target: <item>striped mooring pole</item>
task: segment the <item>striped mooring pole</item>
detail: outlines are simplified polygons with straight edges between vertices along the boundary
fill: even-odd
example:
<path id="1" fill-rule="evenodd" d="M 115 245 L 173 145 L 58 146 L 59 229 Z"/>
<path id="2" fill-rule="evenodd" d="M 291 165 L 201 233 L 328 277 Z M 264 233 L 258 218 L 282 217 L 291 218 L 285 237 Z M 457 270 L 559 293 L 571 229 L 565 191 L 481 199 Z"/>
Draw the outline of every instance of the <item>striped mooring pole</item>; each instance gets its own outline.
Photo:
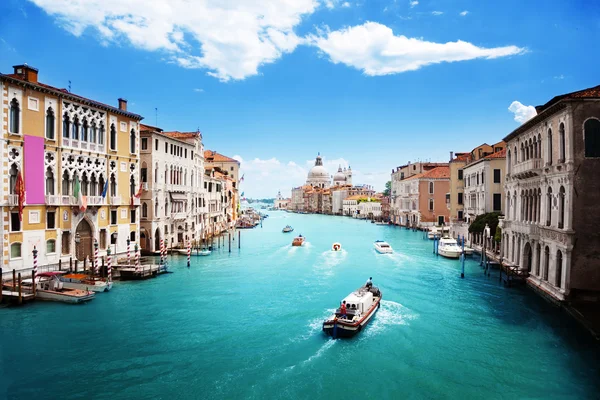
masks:
<path id="1" fill-rule="evenodd" d="M 98 242 L 99 241 L 95 240 L 94 245 L 94 273 L 95 275 L 99 275 L 98 253 Z"/>
<path id="2" fill-rule="evenodd" d="M 112 261 L 110 246 L 107 250 L 107 279 L 109 282 L 112 281 L 112 269 L 111 267 Z"/>
<path id="3" fill-rule="evenodd" d="M 139 271 L 139 263 L 140 259 L 139 254 L 139 249 L 137 244 L 135 244 L 135 268 L 136 272 Z"/>
<path id="4" fill-rule="evenodd" d="M 191 247 L 191 242 L 188 238 L 187 253 L 187 265 L 188 269 L 190 267 L 190 263 Z"/>
<path id="5" fill-rule="evenodd" d="M 36 248 L 36 246 L 34 246 L 33 253 L 33 272 L 37 277 L 38 269 L 38 265 L 37 256 L 38 252 Z"/>
<path id="6" fill-rule="evenodd" d="M 130 240 L 128 237 L 127 242 L 127 263 L 129 267 L 131 265 L 130 254 Z"/>
<path id="7" fill-rule="evenodd" d="M 163 259 L 164 247 L 164 239 L 161 239 L 160 242 L 160 265 L 163 265 L 164 261 Z"/>

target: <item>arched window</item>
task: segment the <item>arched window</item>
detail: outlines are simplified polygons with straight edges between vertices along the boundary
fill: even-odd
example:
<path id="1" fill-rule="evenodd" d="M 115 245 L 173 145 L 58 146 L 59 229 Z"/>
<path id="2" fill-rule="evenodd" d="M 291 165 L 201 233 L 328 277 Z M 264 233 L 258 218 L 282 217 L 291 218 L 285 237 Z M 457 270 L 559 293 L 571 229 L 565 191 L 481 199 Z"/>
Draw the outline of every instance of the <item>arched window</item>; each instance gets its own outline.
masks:
<path id="1" fill-rule="evenodd" d="M 513 163 L 516 164 L 518 163 L 518 157 L 517 146 L 515 145 L 513 150 L 514 158 Z"/>
<path id="2" fill-rule="evenodd" d="M 165 184 L 168 184 L 169 174 L 169 166 L 167 165 L 165 165 Z"/>
<path id="3" fill-rule="evenodd" d="M 562 253 L 559 249 L 557 252 L 556 259 L 555 283 L 555 287 L 561 288 L 562 282 L 562 274 L 563 258 Z"/>
<path id="4" fill-rule="evenodd" d="M 9 179 L 9 193 L 12 194 L 16 194 L 15 192 L 15 188 L 19 171 L 16 163 L 13 163 L 9 171 L 10 178 Z"/>
<path id="5" fill-rule="evenodd" d="M 509 175 L 511 172 L 511 152 L 509 149 L 507 152 L 507 171 Z"/>
<path id="6" fill-rule="evenodd" d="M 154 173 L 154 182 L 157 183 L 158 183 L 159 168 L 158 163 L 156 163 Z"/>
<path id="7" fill-rule="evenodd" d="M 62 181 L 62 195 L 66 196 L 70 194 L 70 180 L 68 172 L 66 170 L 63 172 Z"/>
<path id="8" fill-rule="evenodd" d="M 158 217 L 159 211 L 159 204 L 158 199 L 156 199 L 155 206 L 154 214 L 153 217 Z"/>
<path id="9" fill-rule="evenodd" d="M 86 118 L 84 118 L 83 121 L 81 133 L 81 140 L 84 141 L 88 141 L 88 123 Z"/>
<path id="10" fill-rule="evenodd" d="M 19 133 L 20 127 L 20 110 L 19 103 L 16 98 L 13 98 L 10 104 L 9 128 L 9 132 L 14 133 Z"/>
<path id="11" fill-rule="evenodd" d="M 110 149 L 112 150 L 116 150 L 116 145 L 117 147 L 116 140 L 117 142 L 116 133 L 116 128 L 113 122 L 110 127 Z"/>
<path id="12" fill-rule="evenodd" d="M 533 142 L 531 138 L 529 140 L 529 157 L 530 159 L 534 157 Z"/>
<path id="13" fill-rule="evenodd" d="M 90 127 L 90 134 L 89 141 L 92 143 L 96 143 L 97 139 L 97 127 L 95 122 L 92 122 L 91 126 Z"/>
<path id="14" fill-rule="evenodd" d="M 559 213 L 558 228 L 560 229 L 564 228 L 565 208 L 565 188 L 561 185 L 559 192 Z"/>
<path id="15" fill-rule="evenodd" d="M 55 183 L 54 178 L 54 174 L 51 168 L 49 166 L 46 171 L 45 183 L 46 187 L 46 195 L 54 195 L 54 189 Z"/>
<path id="16" fill-rule="evenodd" d="M 552 220 L 552 188 L 548 186 L 546 205 L 546 224 L 547 226 L 551 226 Z"/>
<path id="17" fill-rule="evenodd" d="M 525 147 L 525 159 L 528 160 L 530 159 L 529 148 L 529 146 L 526 142 Z"/>
<path id="18" fill-rule="evenodd" d="M 537 276 L 539 276 L 540 271 L 541 259 L 541 247 L 539 243 L 537 245 L 536 255 L 537 255 L 536 259 L 535 274 Z"/>
<path id="19" fill-rule="evenodd" d="M 547 165 L 552 165 L 553 156 L 552 139 L 552 130 L 550 129 L 548 129 L 547 140 L 548 138 L 547 152 L 548 150 L 547 159 Z"/>
<path id="20" fill-rule="evenodd" d="M 54 112 L 51 107 L 48 107 L 46 115 L 46 138 L 52 140 L 56 139 L 55 138 L 55 116 Z"/>
<path id="21" fill-rule="evenodd" d="M 136 135 L 134 129 L 131 129 L 130 134 L 130 153 L 135 154 L 136 150 Z"/>
<path id="22" fill-rule="evenodd" d="M 434 193 L 434 182 L 429 182 L 429 193 L 432 194 Z"/>
<path id="23" fill-rule="evenodd" d="M 12 243 L 10 247 L 10 257 L 11 259 L 20 258 L 22 257 L 21 248 L 21 243 Z"/>
<path id="24" fill-rule="evenodd" d="M 100 195 L 102 195 L 104 191 L 104 189 L 106 182 L 103 176 L 104 175 L 100 175 L 98 181 L 98 189 L 97 193 Z"/>
<path id="25" fill-rule="evenodd" d="M 561 123 L 559 127 L 559 162 L 564 162 L 566 159 L 566 147 L 565 134 L 565 130 L 564 123 Z"/>
<path id="26" fill-rule="evenodd" d="M 169 199 L 165 200 L 165 216 L 168 216 L 168 207 L 169 205 L 168 200 Z"/>
<path id="27" fill-rule="evenodd" d="M 52 254 L 56 253 L 56 240 L 54 239 L 48 239 L 46 243 L 46 254 Z"/>
<path id="28" fill-rule="evenodd" d="M 521 161 L 525 161 L 526 160 L 525 153 L 525 147 L 523 143 L 521 143 L 521 158 L 520 156 Z"/>
<path id="29" fill-rule="evenodd" d="M 535 136 L 533 139 L 533 157 L 535 158 L 539 158 L 538 155 L 537 139 Z"/>
<path id="30" fill-rule="evenodd" d="M 99 126 L 98 133 L 98 144 L 103 145 L 104 143 L 104 130 L 105 132 L 104 124 L 102 121 Z"/>
<path id="31" fill-rule="evenodd" d="M 547 281 L 548 279 L 548 275 L 550 259 L 550 253 L 549 248 L 550 247 L 546 246 L 544 252 L 544 266 L 542 275 L 542 279 Z"/>
<path id="32" fill-rule="evenodd" d="M 130 194 L 132 197 L 134 196 L 136 192 L 135 183 L 135 179 L 134 175 L 131 175 L 130 180 Z"/>
<path id="33" fill-rule="evenodd" d="M 98 188 L 98 184 L 97 180 L 96 175 L 97 174 L 93 173 L 91 175 L 89 192 L 90 196 L 96 196 L 98 192 L 97 193 Z"/>
<path id="34" fill-rule="evenodd" d="M 89 180 L 86 172 L 84 172 L 81 179 L 81 189 L 82 195 L 86 195 L 85 196 L 89 195 Z"/>
<path id="35" fill-rule="evenodd" d="M 541 134 L 538 134 L 538 151 L 537 149 L 538 158 L 542 158 L 542 143 Z"/>
<path id="36" fill-rule="evenodd" d="M 70 119 L 67 113 L 65 111 L 65 113 L 63 116 L 63 132 L 62 136 L 65 138 L 69 138 L 70 126 Z"/>
<path id="37" fill-rule="evenodd" d="M 78 118 L 76 116 L 73 121 L 72 128 L 72 133 L 71 138 L 74 140 L 79 140 L 79 127 L 80 127 Z"/>
<path id="38" fill-rule="evenodd" d="M 114 173 L 112 173 L 109 180 L 110 190 L 111 196 L 116 196 L 117 194 L 117 185 L 116 178 Z"/>
<path id="39" fill-rule="evenodd" d="M 147 203 L 144 202 L 142 205 L 142 218 L 147 218 L 148 216 L 148 208 Z"/>
<path id="40" fill-rule="evenodd" d="M 585 156 L 591 158 L 596 158 L 600 157 L 600 120 L 592 118 L 587 120 L 584 125 Z"/>

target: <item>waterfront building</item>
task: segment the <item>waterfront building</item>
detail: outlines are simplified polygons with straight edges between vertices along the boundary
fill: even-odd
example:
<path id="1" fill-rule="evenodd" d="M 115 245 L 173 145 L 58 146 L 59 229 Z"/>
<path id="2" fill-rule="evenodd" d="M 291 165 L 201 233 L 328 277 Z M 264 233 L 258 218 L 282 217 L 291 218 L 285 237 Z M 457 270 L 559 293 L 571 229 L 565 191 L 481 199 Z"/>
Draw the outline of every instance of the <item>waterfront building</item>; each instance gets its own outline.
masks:
<path id="1" fill-rule="evenodd" d="M 207 210 L 205 206 L 205 193 L 203 189 L 204 163 L 204 151 L 200 132 L 167 132 L 159 128 L 141 124 L 141 147 L 140 151 L 141 163 L 140 175 L 142 184 L 140 245 L 143 250 L 150 253 L 160 252 L 161 238 L 167 247 L 184 247 L 187 240 L 193 240 L 200 235 Z"/>
<path id="2" fill-rule="evenodd" d="M 417 227 L 422 228 L 435 225 L 440 225 L 449 223 L 449 211 L 447 195 L 449 193 L 450 171 L 447 163 L 445 166 L 439 166 L 422 173 L 405 178 L 397 183 L 395 196 L 396 218 L 397 224 L 409 227 Z"/>
<path id="3" fill-rule="evenodd" d="M 471 153 L 456 153 L 450 152 L 450 160 L 449 164 L 450 176 L 450 189 L 449 187 L 450 198 L 449 207 L 451 226 L 463 225 L 465 221 L 464 210 L 464 173 L 463 168 L 470 159 Z"/>
<path id="4" fill-rule="evenodd" d="M 243 176 L 239 177 L 240 162 L 237 160 L 214 151 L 210 150 L 206 150 L 204 153 L 204 161 L 206 166 L 219 168 L 221 172 L 226 174 L 230 179 L 230 183 L 232 191 L 232 196 L 231 200 L 234 205 L 231 211 L 232 215 L 231 216 L 233 221 L 237 220 L 237 206 L 240 200 L 239 196 L 240 192 L 239 186 L 243 181 Z"/>
<path id="5" fill-rule="evenodd" d="M 465 218 L 468 225 L 479 215 L 492 212 L 504 213 L 503 189 L 506 152 L 503 142 L 502 147 L 498 146 L 495 152 L 473 161 L 466 164 L 463 169 L 464 183 L 464 198 Z"/>
<path id="6" fill-rule="evenodd" d="M 276 198 L 274 202 L 274 208 L 279 209 L 288 209 L 289 205 L 290 205 L 291 199 L 289 198 L 284 198 L 279 190 Z"/>
<path id="7" fill-rule="evenodd" d="M 343 201 L 343 216 L 350 216 L 356 219 L 357 215 L 359 201 L 366 200 L 367 197 L 360 195 L 355 195 L 347 197 Z"/>
<path id="8" fill-rule="evenodd" d="M 373 219 L 377 220 L 381 219 L 382 213 L 381 199 L 368 197 L 367 199 L 359 202 L 356 211 L 356 218 L 363 219 Z"/>
<path id="9" fill-rule="evenodd" d="M 592 88 L 557 96 L 542 106 L 536 107 L 537 115 L 513 131 L 504 139 L 507 144 L 506 165 L 506 217 L 502 223 L 502 240 L 501 253 L 505 264 L 518 266 L 529 273 L 528 284 L 550 298 L 557 300 L 600 300 L 600 261 L 598 257 L 598 228 L 600 221 L 597 211 L 600 198 L 600 180 L 596 177 L 600 166 L 600 86 Z"/>
<path id="10" fill-rule="evenodd" d="M 337 215 L 345 215 L 343 209 L 343 200 L 349 197 L 358 195 L 368 197 L 373 196 L 375 192 L 370 185 L 358 185 L 356 186 L 340 186 L 331 188 L 332 198 L 332 214 Z"/>
<path id="11" fill-rule="evenodd" d="M 414 163 L 408 163 L 392 170 L 391 179 L 391 190 L 390 213 L 390 218 L 394 224 L 402 225 L 406 225 L 406 221 L 401 222 L 401 218 L 405 213 L 406 209 L 401 208 L 401 193 L 402 181 L 408 178 L 425 172 L 440 166 L 446 166 L 449 164 L 447 163 L 418 162 Z M 405 197 L 403 201 L 408 201 Z"/>
<path id="12" fill-rule="evenodd" d="M 234 201 L 235 197 L 233 184 L 234 182 L 232 178 L 228 176 L 228 171 L 223 171 L 218 167 L 205 166 L 204 187 L 207 211 L 207 213 L 204 217 L 203 224 L 204 229 L 202 235 L 204 239 L 211 237 L 233 227 L 235 222 L 234 215 L 237 217 L 237 213 L 234 212 L 235 205 Z"/>
<path id="13" fill-rule="evenodd" d="M 1 207 L 3 216 L 1 264 L 4 269 L 31 269 L 33 260 L 32 251 L 36 248 L 38 252 L 38 264 L 68 263 L 70 258 L 80 261 L 93 258 L 94 242 L 98 241 L 100 255 L 104 255 L 110 245 L 113 254 L 126 251 L 128 238 L 136 243 L 139 238 L 139 167 L 139 124 L 143 117 L 127 110 L 127 100 L 119 99 L 117 108 L 40 82 L 37 69 L 25 64 L 15 66 L 12 74 L 0 74 L 0 103 L 2 107 L 2 135 L 1 164 L 3 178 L 0 189 L 2 198 Z"/>

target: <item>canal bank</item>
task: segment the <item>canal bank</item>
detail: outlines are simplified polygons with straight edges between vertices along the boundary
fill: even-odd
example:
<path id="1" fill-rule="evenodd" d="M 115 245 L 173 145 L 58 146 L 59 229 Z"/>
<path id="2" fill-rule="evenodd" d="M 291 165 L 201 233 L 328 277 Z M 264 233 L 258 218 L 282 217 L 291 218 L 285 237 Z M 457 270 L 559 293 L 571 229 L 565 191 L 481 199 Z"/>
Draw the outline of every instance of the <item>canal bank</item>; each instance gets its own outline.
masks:
<path id="1" fill-rule="evenodd" d="M 210 257 L 196 257 L 188 270 L 185 256 L 169 256 L 173 274 L 142 282 L 116 282 L 112 291 L 83 306 L 41 303 L 18 308 L 0 308 L 0 368 L 0 386 L 9 398 L 42 398 L 48 393 L 67 399 L 86 396 L 112 398 L 338 398 L 342 391 L 353 390 L 353 396 L 369 398 L 594 398 L 598 392 L 598 346 L 562 312 L 523 288 L 504 288 L 497 279 L 484 277 L 477 261 L 467 260 L 464 279 L 460 279 L 460 263 L 432 255 L 431 244 L 418 232 L 338 217 L 270 212 L 262 227 L 242 232 L 242 250 L 217 250 Z M 333 341 L 321 334 L 321 323 L 344 296 L 364 283 L 370 275 L 383 292 L 383 304 L 372 323 L 353 340 Z M 397 251 L 391 255 L 377 255 L 371 245 L 375 239 L 387 240 Z M 291 248 L 292 237 L 300 233 L 308 238 L 304 247 Z M 63 382 L 84 374 L 86 385 L 67 385 Z M 333 241 L 342 243 L 343 252 L 330 252 Z M 294 234 L 283 234 L 280 230 L 287 224 L 294 226 Z M 352 388 L 339 382 L 367 382 Z"/>

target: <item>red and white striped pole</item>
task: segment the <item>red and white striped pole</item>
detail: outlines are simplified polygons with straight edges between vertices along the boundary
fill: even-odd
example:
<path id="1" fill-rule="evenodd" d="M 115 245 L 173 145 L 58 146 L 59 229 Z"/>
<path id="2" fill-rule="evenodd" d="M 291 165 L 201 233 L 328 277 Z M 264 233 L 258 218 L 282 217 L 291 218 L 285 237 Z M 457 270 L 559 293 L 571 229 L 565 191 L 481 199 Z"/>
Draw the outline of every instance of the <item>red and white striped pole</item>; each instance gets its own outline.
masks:
<path id="1" fill-rule="evenodd" d="M 139 269 L 139 259 L 140 261 L 139 254 L 138 246 L 136 243 L 135 248 L 135 267 L 136 273 Z"/>
<path id="2" fill-rule="evenodd" d="M 127 242 L 127 263 L 129 267 L 131 265 L 130 254 L 130 240 L 128 237 Z"/>
<path id="3" fill-rule="evenodd" d="M 110 248 L 108 248 L 107 251 L 107 278 L 109 282 L 112 281 L 112 267 L 111 269 L 112 260 Z"/>
<path id="4" fill-rule="evenodd" d="M 33 253 L 33 273 L 37 276 L 38 269 L 38 265 L 37 256 L 38 252 L 36 248 L 36 246 L 34 246 Z"/>
<path id="5" fill-rule="evenodd" d="M 98 253 L 98 242 L 99 241 L 95 240 L 94 245 L 94 273 L 95 275 L 99 275 Z"/>
<path id="6" fill-rule="evenodd" d="M 161 238 L 160 243 L 160 265 L 163 265 L 164 263 L 163 254 L 164 256 L 164 239 Z"/>
<path id="7" fill-rule="evenodd" d="M 190 263 L 191 247 L 191 242 L 188 238 L 187 255 L 187 265 L 188 269 L 190 267 Z"/>

